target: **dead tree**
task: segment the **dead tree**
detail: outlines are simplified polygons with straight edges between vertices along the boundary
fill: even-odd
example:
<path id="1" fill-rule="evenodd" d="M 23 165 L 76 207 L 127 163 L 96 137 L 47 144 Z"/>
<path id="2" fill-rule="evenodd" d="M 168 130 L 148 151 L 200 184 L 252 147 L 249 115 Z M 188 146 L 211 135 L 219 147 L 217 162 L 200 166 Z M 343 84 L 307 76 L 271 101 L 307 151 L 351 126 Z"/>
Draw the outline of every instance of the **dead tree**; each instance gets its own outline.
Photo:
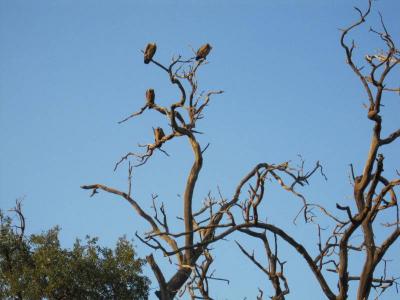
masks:
<path id="1" fill-rule="evenodd" d="M 352 166 L 355 212 L 351 206 L 336 204 L 340 213 L 346 213 L 345 218 L 339 218 L 320 205 L 311 203 L 299 192 L 299 188 L 308 184 L 311 177 L 318 173 L 324 175 L 321 165 L 318 161 L 311 170 L 306 171 L 303 164 L 296 168 L 287 162 L 277 164 L 259 163 L 248 172 L 237 185 L 232 197 L 226 197 L 219 193 L 217 198 L 209 194 L 200 209 L 194 210 L 193 195 L 203 161 L 203 153 L 209 145 L 202 147 L 197 140 L 197 121 L 201 119 L 213 96 L 223 93 L 219 90 L 198 92 L 197 71 L 208 62 L 205 57 L 196 61 L 196 56 L 186 59 L 181 56 L 174 57 L 168 66 L 155 60 L 154 56 L 148 57 L 148 63 L 155 66 L 166 74 L 171 84 L 177 87 L 177 100 L 164 107 L 155 96 L 154 90 L 149 89 L 141 109 L 125 118 L 120 123 L 142 115 L 147 111 L 155 112 L 166 118 L 169 124 L 167 128 L 156 127 L 149 143 L 141 146 L 145 149 L 144 153 L 130 152 L 123 156 L 115 165 L 116 170 L 124 161 L 129 161 L 129 179 L 133 178 L 130 159 L 136 159 L 136 167 L 144 165 L 157 150 L 167 154 L 162 146 L 178 138 L 185 138 L 193 150 L 193 165 L 187 177 L 182 200 L 183 213 L 181 230 L 175 231 L 170 228 L 165 203 L 158 204 L 157 196 L 153 196 L 151 212 L 146 211 L 141 201 L 131 194 L 130 181 L 126 192 L 101 184 L 83 185 L 83 189 L 92 190 L 92 196 L 101 190 L 121 197 L 129 203 L 140 217 L 150 225 L 151 231 L 137 237 L 153 251 L 161 251 L 165 257 L 174 261 L 175 273 L 168 280 L 152 254 L 147 256 L 147 260 L 158 282 L 159 288 L 156 294 L 159 299 L 166 300 L 172 299 L 180 292 L 188 292 L 192 299 L 212 299 L 208 284 L 209 280 L 226 280 L 215 276 L 210 266 L 214 260 L 211 251 L 211 245 L 236 232 L 252 236 L 263 241 L 269 266 L 263 266 L 241 245 L 241 250 L 266 273 L 275 290 L 274 299 L 283 299 L 289 292 L 289 281 L 283 273 L 283 264 L 278 256 L 277 244 L 278 238 L 296 250 L 306 261 L 326 297 L 331 300 L 348 299 L 349 281 L 359 281 L 358 299 L 367 299 L 372 287 L 383 290 L 396 283 L 395 278 L 374 275 L 376 267 L 381 263 L 386 252 L 400 235 L 396 188 L 400 183 L 400 179 L 387 179 L 383 173 L 384 158 L 379 149 L 394 142 L 400 135 L 400 128 L 386 137 L 381 137 L 382 115 L 380 110 L 384 93 L 400 90 L 386 85 L 387 77 L 399 62 L 399 52 L 382 21 L 383 32 L 372 30 L 386 44 L 387 50 L 364 57 L 370 69 L 368 74 L 362 73 L 363 69 L 357 66 L 353 61 L 354 43 L 347 44 L 347 35 L 363 23 L 370 12 L 371 1 L 365 14 L 358 10 L 360 19 L 342 32 L 341 44 L 345 50 L 347 62 L 363 84 L 369 99 L 369 108 L 367 116 L 373 123 L 372 137 L 368 154 L 362 173 L 356 176 Z M 280 228 L 267 222 L 262 207 L 266 200 L 265 184 L 275 183 L 299 199 L 302 207 L 299 214 L 307 222 L 316 222 L 315 208 L 334 223 L 332 234 L 324 240 L 320 233 L 319 254 L 315 257 L 298 241 Z M 395 214 L 394 219 L 383 225 L 393 230 L 382 244 L 377 244 L 374 237 L 377 216 L 382 213 Z M 348 258 L 349 251 L 362 251 L 366 253 L 366 259 L 361 275 L 351 274 Z M 326 279 L 326 272 L 334 272 L 338 274 L 337 292 Z M 352 245 L 349 241 L 351 237 L 361 231 L 365 240 L 359 245 Z M 270 243 L 266 234 L 273 234 L 274 242 Z M 264 293 L 260 290 L 260 300 Z"/>
<path id="2" fill-rule="evenodd" d="M 362 68 L 354 63 L 353 54 L 355 47 L 354 41 L 349 44 L 346 40 L 348 34 L 360 25 L 364 23 L 371 10 L 371 0 L 369 0 L 367 11 L 363 13 L 358 9 L 360 16 L 358 21 L 344 30 L 341 36 L 341 44 L 345 51 L 348 65 L 359 78 L 368 96 L 369 106 L 367 117 L 372 121 L 373 125 L 369 151 L 361 174 L 353 177 L 354 183 L 354 200 L 358 210 L 353 214 L 348 207 L 337 205 L 338 209 L 346 211 L 348 215 L 347 225 L 339 226 L 332 236 L 339 234 L 340 238 L 338 246 L 339 252 L 338 266 L 335 270 L 339 276 L 339 299 L 347 298 L 348 280 L 359 280 L 357 296 L 358 299 L 367 299 L 372 287 L 384 289 L 395 283 L 394 279 L 386 278 L 386 274 L 374 278 L 374 271 L 391 245 L 396 241 L 400 234 L 398 206 L 395 188 L 400 184 L 400 178 L 387 179 L 384 173 L 384 156 L 380 153 L 381 149 L 393 143 L 400 135 L 400 128 L 394 131 L 386 137 L 382 135 L 382 117 L 381 108 L 383 104 L 383 95 L 387 92 L 400 91 L 387 85 L 388 76 L 400 62 L 400 54 L 381 17 L 382 31 L 376 31 L 371 28 L 371 32 L 377 35 L 382 41 L 385 48 L 381 53 L 365 57 L 370 69 L 365 75 Z M 347 264 L 348 253 L 351 249 L 349 238 L 361 227 L 363 235 L 363 241 L 361 247 L 366 256 L 362 272 L 357 276 L 351 278 L 348 274 Z M 375 222 L 378 215 L 387 211 L 394 212 L 392 222 L 388 221 L 386 225 L 394 229 L 381 244 L 377 244 L 374 235 L 374 228 L 380 225 Z"/>
<path id="3" fill-rule="evenodd" d="M 289 294 L 289 288 L 287 280 L 284 274 L 284 264 L 287 263 L 281 261 L 278 256 L 278 249 L 277 236 L 278 235 L 274 234 L 274 250 L 271 249 L 271 245 L 268 239 L 266 230 L 262 233 L 255 232 L 248 229 L 242 229 L 241 232 L 261 240 L 263 244 L 266 254 L 268 262 L 267 266 L 263 266 L 263 264 L 256 259 L 254 252 L 251 254 L 238 242 L 236 242 L 242 252 L 247 257 L 264 273 L 267 275 L 268 279 L 272 284 L 275 294 L 270 298 L 273 300 L 285 300 L 285 295 Z M 259 288 L 260 295 L 256 298 L 261 300 L 263 295 L 263 291 Z"/>
<path id="4" fill-rule="evenodd" d="M 223 93 L 219 90 L 198 93 L 197 70 L 207 62 L 205 58 L 197 60 L 195 56 L 186 60 L 180 56 L 173 58 L 168 67 L 152 58 L 148 61 L 166 73 L 171 84 L 176 86 L 179 94 L 177 101 L 167 106 L 161 106 L 152 89 L 147 92 L 144 106 L 124 119 L 120 123 L 141 115 L 148 110 L 158 113 L 169 121 L 169 128 L 165 131 L 158 127 L 154 130 L 154 142 L 141 146 L 146 149 L 144 153 L 129 152 L 116 163 L 115 170 L 122 163 L 132 158 L 137 158 L 136 167 L 143 165 L 150 159 L 157 150 L 167 154 L 162 148 L 164 144 L 178 138 L 186 138 L 191 146 L 194 158 L 192 167 L 187 177 L 182 202 L 184 215 L 180 218 L 183 222 L 183 229 L 178 232 L 172 232 L 169 227 L 168 218 L 164 204 L 157 205 L 157 196 L 153 197 L 152 214 L 146 212 L 140 203 L 131 193 L 131 186 L 130 181 L 126 192 L 101 184 L 83 185 L 83 189 L 92 190 L 92 197 L 101 190 L 120 196 L 130 203 L 139 216 L 143 218 L 150 226 L 151 230 L 143 236 L 136 236 L 151 249 L 161 251 L 168 259 L 174 258 L 177 267 L 175 275 L 168 280 L 164 277 L 164 273 L 159 267 L 152 254 L 146 258 L 159 284 L 159 289 L 156 293 L 159 299 L 173 299 L 180 289 L 184 289 L 195 298 L 198 293 L 202 298 L 209 299 L 208 280 L 224 280 L 215 277 L 213 273 L 208 274 L 212 258 L 209 245 L 226 237 L 240 228 L 236 223 L 233 211 L 238 207 L 246 209 L 244 227 L 257 222 L 257 209 L 263 197 L 257 193 L 262 192 L 265 179 L 269 175 L 285 189 L 301 199 L 304 207 L 304 217 L 309 218 L 304 197 L 294 189 L 299 185 L 304 185 L 309 177 L 321 167 L 318 162 L 312 171 L 306 174 L 289 167 L 287 162 L 276 164 L 261 163 L 254 167 L 239 183 L 232 197 L 227 199 L 221 195 L 216 199 L 209 194 L 200 210 L 194 211 L 193 206 L 193 194 L 203 162 L 203 152 L 207 149 L 208 145 L 202 148 L 196 138 L 198 133 L 195 129 L 198 120 L 203 118 L 204 109 L 210 104 L 212 96 Z M 255 179 L 257 181 L 251 191 L 251 199 L 243 205 L 241 201 L 242 190 Z M 132 179 L 132 167 L 129 161 L 129 179 Z M 196 264 L 202 257 L 204 261 L 201 265 Z M 184 239 L 183 245 L 179 243 L 180 238 Z"/>
<path id="5" fill-rule="evenodd" d="M 183 218 L 184 228 L 181 233 L 172 233 L 169 229 L 167 217 L 163 203 L 159 208 L 156 204 L 156 197 L 153 198 L 153 216 L 145 211 L 131 193 L 130 183 L 127 193 L 99 184 L 81 186 L 85 189 L 91 189 L 94 195 L 100 190 L 119 195 L 128 201 L 140 216 L 150 224 L 151 231 L 143 237 L 137 235 L 140 240 L 153 249 L 161 250 L 165 256 L 172 256 L 176 257 L 177 271 L 168 282 L 152 255 L 147 256 L 147 260 L 157 279 L 160 287 L 156 294 L 161 299 L 172 299 L 185 284 L 192 272 L 199 272 L 195 262 L 203 255 L 208 262 L 211 257 L 206 247 L 213 239 L 215 227 L 210 228 L 203 226 L 196 219 L 213 207 L 217 202 L 206 202 L 200 211 L 194 212 L 192 208 L 193 194 L 199 173 L 202 167 L 203 159 L 203 153 L 207 147 L 202 149 L 195 136 L 195 129 L 197 121 L 203 117 L 203 112 L 210 102 L 213 95 L 223 93 L 219 90 L 198 93 L 197 76 L 198 69 L 206 63 L 205 59 L 196 61 L 194 57 L 185 60 L 180 56 L 173 58 L 171 63 L 167 67 L 147 55 L 147 50 L 145 54 L 146 64 L 151 62 L 165 72 L 169 78 L 170 82 L 178 88 L 179 98 L 176 102 L 165 107 L 160 105 L 155 98 L 153 88 L 147 91 L 145 104 L 139 111 L 132 114 L 120 122 L 121 123 L 141 114 L 147 109 L 157 112 L 167 118 L 170 126 L 167 135 L 159 126 L 154 131 L 154 142 L 143 146 L 147 150 L 141 154 L 129 152 L 116 164 L 115 169 L 124 161 L 132 157 L 137 158 L 138 162 L 135 166 L 144 165 L 157 149 L 166 153 L 162 148 L 165 143 L 177 138 L 183 137 L 188 140 L 193 150 L 194 160 L 191 170 L 188 175 L 182 203 L 184 212 Z M 178 237 L 184 237 L 184 245 L 178 245 Z M 129 166 L 129 178 L 132 178 L 132 167 Z M 211 278 L 204 275 L 202 281 Z M 207 293 L 204 286 L 200 292 Z M 215 220 L 209 223 L 218 224 Z M 199 235 L 197 243 L 195 235 Z"/>
<path id="6" fill-rule="evenodd" d="M 370 29 L 383 43 L 385 48 L 377 53 L 371 53 L 365 56 L 366 66 L 360 66 L 356 64 L 354 56 L 356 45 L 354 41 L 348 42 L 348 35 L 365 22 L 371 11 L 372 0 L 368 0 L 368 8 L 364 12 L 356 8 L 360 18 L 353 24 L 342 31 L 340 43 L 344 50 L 347 63 L 360 81 L 368 97 L 367 117 L 373 124 L 370 144 L 366 160 L 360 174 L 356 174 L 355 167 L 351 166 L 353 193 L 353 205 L 336 205 L 339 213 L 344 213 L 346 217 L 338 217 L 320 205 L 309 203 L 304 199 L 305 222 L 319 222 L 311 209 L 318 209 L 323 216 L 332 222 L 332 231 L 323 242 L 321 227 L 318 224 L 318 255 L 312 257 L 309 251 L 296 239 L 277 226 L 259 221 L 261 217 L 255 208 L 264 196 L 263 187 L 265 180 L 258 175 L 257 186 L 249 190 L 249 200 L 242 207 L 245 223 L 236 227 L 239 231 L 262 240 L 266 249 L 268 268 L 265 267 L 239 243 L 240 250 L 267 275 L 275 291 L 274 299 L 284 299 L 285 294 L 289 291 L 287 278 L 283 276 L 283 265 L 278 259 L 277 251 L 271 252 L 266 234 L 259 231 L 261 230 L 273 233 L 277 244 L 276 236 L 286 242 L 305 259 L 326 297 L 331 300 L 341 300 L 348 299 L 349 285 L 350 281 L 357 281 L 357 300 L 368 300 L 372 288 L 377 290 L 378 297 L 389 287 L 398 285 L 397 279 L 387 273 L 385 254 L 396 241 L 400 234 L 399 211 L 396 190 L 400 184 L 400 178 L 389 179 L 384 173 L 384 157 L 381 151 L 400 137 L 400 129 L 394 130 L 387 136 L 382 135 L 383 115 L 380 109 L 383 105 L 383 96 L 387 93 L 400 92 L 400 88 L 389 85 L 390 80 L 389 76 L 400 62 L 400 53 L 386 27 L 380 14 L 381 30 Z M 355 274 L 349 260 L 349 254 L 354 251 L 365 257 L 361 272 Z M 327 271 L 337 274 L 337 292 L 326 278 Z M 390 231 L 382 241 L 378 242 L 374 232 L 383 228 Z M 357 245 L 352 244 L 349 240 L 361 233 L 362 241 Z M 383 216 L 386 222 L 379 224 L 378 218 Z M 276 272 L 277 262 L 282 272 Z M 271 172 L 272 177 L 279 180 L 275 173 Z M 375 271 L 380 264 L 382 272 Z M 248 212 L 253 209 L 252 217 Z M 399 171 L 395 172 L 400 176 Z"/>

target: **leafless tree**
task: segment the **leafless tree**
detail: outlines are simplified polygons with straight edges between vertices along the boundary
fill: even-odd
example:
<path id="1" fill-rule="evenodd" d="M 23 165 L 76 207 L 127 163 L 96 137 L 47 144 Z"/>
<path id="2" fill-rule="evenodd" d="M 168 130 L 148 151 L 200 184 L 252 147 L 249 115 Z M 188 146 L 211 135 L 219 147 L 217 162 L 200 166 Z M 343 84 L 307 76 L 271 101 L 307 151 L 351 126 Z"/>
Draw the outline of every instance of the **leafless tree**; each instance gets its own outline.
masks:
<path id="1" fill-rule="evenodd" d="M 214 95 L 221 94 L 220 90 L 204 92 L 198 92 L 197 70 L 206 63 L 205 59 L 195 60 L 195 57 L 184 59 L 180 56 L 173 59 L 167 67 L 153 59 L 149 61 L 166 73 L 172 85 L 176 85 L 179 93 L 179 100 L 168 107 L 160 106 L 153 94 L 148 101 L 149 91 L 144 105 L 139 111 L 133 113 L 119 123 L 127 121 L 132 118 L 141 115 L 147 110 L 155 111 L 168 119 L 169 127 L 167 134 L 162 128 L 154 128 L 154 142 L 141 146 L 146 149 L 144 153 L 129 152 L 116 163 L 115 170 L 123 162 L 132 157 L 137 159 L 136 167 L 143 165 L 149 160 L 157 149 L 166 153 L 162 148 L 164 144 L 176 138 L 186 138 L 192 147 L 194 158 L 194 162 L 186 180 L 186 185 L 182 201 L 184 214 L 181 218 L 185 227 L 179 232 L 171 232 L 164 204 L 157 205 L 157 197 L 153 196 L 152 214 L 146 212 L 131 193 L 131 185 L 129 181 L 127 193 L 102 184 L 85 185 L 81 188 L 92 190 L 92 196 L 102 190 L 120 196 L 130 203 L 135 210 L 151 227 L 151 231 L 142 236 L 136 235 L 140 240 L 152 249 L 162 251 L 165 257 L 175 257 L 177 268 L 176 273 L 167 282 L 153 255 L 148 255 L 147 260 L 159 284 L 159 290 L 156 294 L 161 299 L 172 299 L 189 279 L 193 275 L 189 285 L 186 290 L 192 294 L 198 291 L 206 300 L 208 296 L 208 280 L 219 280 L 212 275 L 207 274 L 212 258 L 209 249 L 209 245 L 227 236 L 242 226 L 246 227 L 253 223 L 257 223 L 257 208 L 263 196 L 262 192 L 266 176 L 270 174 L 285 189 L 299 197 L 306 204 L 304 197 L 295 190 L 296 185 L 303 185 L 312 174 L 321 167 L 318 162 L 312 173 L 301 174 L 289 168 L 287 162 L 278 165 L 273 164 L 261 163 L 254 167 L 239 183 L 232 199 L 226 199 L 220 194 L 218 200 L 209 195 L 204 202 L 202 208 L 197 211 L 193 210 L 193 194 L 203 161 L 203 152 L 207 149 L 208 145 L 202 148 L 196 138 L 196 122 L 203 117 L 203 113 Z M 256 178 L 255 186 L 250 190 L 251 198 L 245 203 L 241 204 L 240 195 L 244 186 L 250 182 Z M 235 206 L 245 211 L 245 223 L 237 227 L 232 211 Z M 287 186 L 281 176 L 286 176 L 292 182 Z M 133 166 L 129 164 L 129 177 L 131 180 Z M 202 257 L 205 261 L 200 266 L 195 263 Z M 184 238 L 184 242 L 180 246 L 179 241 L 180 237 Z M 304 215 L 307 219 L 307 208 L 304 206 Z"/>
<path id="2" fill-rule="evenodd" d="M 24 237 L 26 224 L 25 217 L 22 211 L 22 204 L 23 198 L 18 198 L 20 199 L 16 199 L 16 202 L 15 207 L 14 207 L 8 211 L 15 213 L 15 215 L 17 215 L 19 221 L 19 225 L 12 225 L 13 229 L 14 228 L 16 236 L 18 236 L 19 241 L 22 242 L 22 241 Z"/>
<path id="3" fill-rule="evenodd" d="M 195 136 L 197 132 L 195 129 L 197 121 L 203 117 L 203 113 L 214 95 L 223 93 L 219 90 L 198 93 L 197 72 L 206 62 L 204 58 L 196 61 L 194 57 L 185 60 L 179 56 L 174 58 L 169 65 L 165 66 L 153 59 L 149 61 L 166 73 L 171 83 L 177 86 L 179 93 L 179 100 L 167 107 L 161 106 L 154 98 L 154 93 L 152 89 L 152 96 L 139 111 L 132 114 L 119 123 L 125 122 L 133 117 L 141 115 L 147 109 L 157 112 L 164 116 L 169 121 L 169 131 L 166 135 L 163 129 L 158 127 L 154 131 L 154 142 L 142 146 L 147 150 L 143 154 L 129 152 L 116 164 L 115 169 L 124 161 L 134 156 L 138 161 L 136 167 L 145 164 L 157 149 L 166 153 L 162 148 L 164 144 L 176 138 L 184 137 L 188 140 L 192 148 L 194 156 L 194 161 L 188 176 L 183 198 L 183 217 L 184 229 L 179 233 L 170 232 L 167 215 L 163 204 L 157 206 L 156 197 L 153 197 L 153 216 L 146 212 L 131 194 L 130 182 L 127 193 L 99 184 L 82 186 L 82 188 L 93 190 L 93 195 L 100 190 L 119 195 L 128 201 L 142 218 L 146 220 L 152 229 L 143 237 L 137 235 L 140 240 L 154 250 L 161 250 L 165 256 L 174 256 L 176 260 L 177 270 L 170 280 L 166 280 L 163 273 L 152 255 L 147 256 L 147 260 L 157 279 L 160 287 L 157 296 L 161 299 L 172 299 L 185 284 L 192 272 L 197 271 L 196 261 L 203 255 L 208 261 L 211 257 L 207 250 L 207 246 L 213 239 L 215 228 L 218 224 L 221 217 L 215 217 L 219 220 L 207 220 L 212 226 L 203 226 L 202 222 L 196 220 L 209 211 L 214 215 L 212 208 L 218 203 L 214 201 L 208 201 L 200 211 L 194 212 L 192 208 L 194 190 L 203 162 L 203 153 L 207 147 L 202 149 Z M 179 245 L 178 241 L 179 237 L 184 237 L 184 245 Z M 129 178 L 132 178 L 132 167 L 129 165 Z M 223 214 L 222 207 L 219 215 Z M 198 241 L 194 236 L 198 234 Z M 209 278 L 204 275 L 203 280 Z M 205 287 L 200 290 L 206 292 Z"/>
<path id="4" fill-rule="evenodd" d="M 238 241 L 239 248 L 270 280 L 275 292 L 271 299 L 282 300 L 289 292 L 289 280 L 284 273 L 284 262 L 279 258 L 278 240 L 291 247 L 305 260 L 327 299 L 348 299 L 349 281 L 358 281 L 357 300 L 368 299 L 372 287 L 382 292 L 390 286 L 397 285 L 396 278 L 388 276 L 385 268 L 382 276 L 375 275 L 377 266 L 385 262 L 384 255 L 397 239 L 400 233 L 398 206 L 396 192 L 400 179 L 388 179 L 384 174 L 384 158 L 380 151 L 382 147 L 392 144 L 400 135 L 400 128 L 385 137 L 381 136 L 383 117 L 381 113 L 382 100 L 384 93 L 399 92 L 399 88 L 388 86 L 386 82 L 394 67 L 400 63 L 399 52 L 381 17 L 382 31 L 370 30 L 383 41 L 386 48 L 380 52 L 365 56 L 366 67 L 357 66 L 354 59 L 355 42 L 347 42 L 348 35 L 364 23 L 371 10 L 371 0 L 366 11 L 356 8 L 360 18 L 355 23 L 343 30 L 340 41 L 346 55 L 347 63 L 360 80 L 368 96 L 369 101 L 367 117 L 372 121 L 373 127 L 369 151 L 362 172 L 356 176 L 356 170 L 351 166 L 353 186 L 354 206 L 337 204 L 338 213 L 345 213 L 345 217 L 337 216 L 320 205 L 311 203 L 299 191 L 299 187 L 308 185 L 311 177 L 318 173 L 326 178 L 321 165 L 318 161 L 312 169 L 306 172 L 303 161 L 299 166 L 293 166 L 288 162 L 276 164 L 260 163 L 250 170 L 237 185 L 232 197 L 225 197 L 219 192 L 217 197 L 208 194 L 201 208 L 194 211 L 193 195 L 203 161 L 203 154 L 209 145 L 202 147 L 196 137 L 199 133 L 196 128 L 197 121 L 203 118 L 205 110 L 216 95 L 223 93 L 220 89 L 199 93 L 197 73 L 207 62 L 205 57 L 197 60 L 195 56 L 185 59 L 181 56 L 174 57 L 169 65 L 165 65 L 155 60 L 153 56 L 148 61 L 166 74 L 171 84 L 177 87 L 178 100 L 166 106 L 161 106 L 157 93 L 152 89 L 147 90 L 144 106 L 121 121 L 123 123 L 148 111 L 156 112 L 168 120 L 168 128 L 155 127 L 152 142 L 140 146 L 145 149 L 144 153 L 129 152 L 116 163 L 115 170 L 125 161 L 129 162 L 129 184 L 126 192 L 101 184 L 82 185 L 83 189 L 92 190 L 92 196 L 101 190 L 121 197 L 131 204 L 133 208 L 150 226 L 151 230 L 136 237 L 154 251 L 161 251 L 176 267 L 174 275 L 168 279 L 151 253 L 146 258 L 160 286 L 156 294 L 159 299 L 168 300 L 187 292 L 192 299 L 212 299 L 209 288 L 209 280 L 227 280 L 215 276 L 211 266 L 213 259 L 211 245 L 235 232 L 255 238 L 263 243 L 267 260 L 266 267 Z M 175 232 L 170 229 L 168 216 L 164 203 L 158 203 L 157 195 L 153 195 L 150 212 L 146 211 L 139 200 L 131 192 L 132 167 L 144 166 L 157 150 L 167 154 L 162 146 L 178 138 L 187 139 L 193 151 L 193 165 L 187 177 L 182 202 L 183 214 L 180 218 L 183 224 L 182 230 Z M 302 207 L 295 220 L 300 216 L 306 222 L 318 223 L 319 217 L 324 217 L 332 222 L 332 232 L 324 240 L 321 229 L 318 225 L 318 254 L 314 258 L 303 244 L 280 227 L 267 222 L 260 205 L 267 200 L 265 189 L 266 183 L 276 184 L 299 199 Z M 348 259 L 350 251 L 365 252 L 365 262 L 360 274 L 352 274 Z M 392 230 L 382 243 L 378 243 L 374 234 L 375 227 L 380 226 L 376 221 L 381 213 L 393 218 L 381 226 Z M 327 272 L 337 273 L 337 289 L 332 288 L 326 277 Z M 364 237 L 359 245 L 350 244 L 350 239 L 360 231 Z M 264 292 L 260 289 L 258 299 L 262 299 Z M 131 158 L 136 159 L 136 164 L 131 165 Z M 273 242 L 268 239 L 272 234 Z"/>
<path id="5" fill-rule="evenodd" d="M 285 299 L 285 295 L 289 294 L 289 288 L 287 280 L 284 274 L 284 264 L 286 263 L 281 261 L 278 256 L 278 249 L 277 236 L 278 235 L 274 234 L 274 250 L 272 251 L 269 241 L 267 237 L 266 230 L 262 233 L 255 232 L 248 229 L 241 229 L 242 232 L 259 239 L 263 242 L 264 247 L 268 261 L 268 267 L 263 266 L 255 257 L 254 252 L 251 254 L 238 242 L 236 242 L 242 252 L 263 272 L 267 275 L 269 280 L 270 280 L 275 291 L 275 295 L 270 298 L 273 300 L 281 300 Z M 260 294 L 257 298 L 262 300 L 263 291 L 259 288 Z M 283 284 L 284 289 L 281 288 Z"/>
<path id="6" fill-rule="evenodd" d="M 364 58 L 368 66 L 360 66 L 356 64 L 354 56 L 356 45 L 355 41 L 348 42 L 348 35 L 364 23 L 371 12 L 372 0 L 368 0 L 368 8 L 364 12 L 358 8 L 355 8 L 359 15 L 358 20 L 342 31 L 340 43 L 344 50 L 347 63 L 360 81 L 368 97 L 369 103 L 367 117 L 373 124 L 370 145 L 363 169 L 357 176 L 355 169 L 351 164 L 351 175 L 353 190 L 353 205 L 336 205 L 339 212 L 344 212 L 346 217 L 342 219 L 320 205 L 304 202 L 305 222 L 313 222 L 318 224 L 318 255 L 314 258 L 299 241 L 274 225 L 259 221 L 248 228 L 241 227 L 237 229 L 262 240 L 266 249 L 268 261 L 268 269 L 264 267 L 255 259 L 254 254 L 250 254 L 239 244 L 243 253 L 267 275 L 275 290 L 275 294 L 271 299 L 284 299 L 285 293 L 289 291 L 286 279 L 283 275 L 283 266 L 278 259 L 277 251 L 271 252 L 266 234 L 254 231 L 255 227 L 273 233 L 275 237 L 275 247 L 277 244 L 276 236 L 280 237 L 304 258 L 327 298 L 332 300 L 348 299 L 349 285 L 350 281 L 358 282 L 357 299 L 362 300 L 368 299 L 372 288 L 377 290 L 378 297 L 389 287 L 398 285 L 397 278 L 388 275 L 384 255 L 400 236 L 399 211 L 396 190 L 400 184 L 400 178 L 388 179 L 384 173 L 384 157 L 381 149 L 393 143 L 400 135 L 400 129 L 395 130 L 387 136 L 382 136 L 382 123 L 383 117 L 381 110 L 385 93 L 400 92 L 399 87 L 389 87 L 390 80 L 389 76 L 400 61 L 400 53 L 386 27 L 380 13 L 381 31 L 370 28 L 370 32 L 378 36 L 385 48 L 378 53 L 368 54 Z M 318 209 L 324 217 L 332 222 L 332 231 L 323 241 L 320 227 L 312 209 Z M 352 252 L 357 252 L 360 257 L 365 257 L 361 272 L 354 274 L 348 259 Z M 331 287 L 326 278 L 327 271 L 337 274 L 337 292 Z M 384 232 L 389 231 L 382 241 L 378 242 L 374 232 L 378 230 Z M 350 240 L 359 234 L 363 237 L 358 245 L 351 244 Z M 379 216 L 384 216 L 385 223 L 378 224 Z M 242 209 L 248 215 L 250 204 Z M 253 219 L 260 219 L 255 210 Z M 282 272 L 275 272 L 278 263 Z M 380 269 L 383 273 L 377 272 L 378 265 L 383 265 Z M 285 287 L 283 292 L 281 287 L 283 283 Z M 249 203 L 255 202 L 251 197 Z"/>

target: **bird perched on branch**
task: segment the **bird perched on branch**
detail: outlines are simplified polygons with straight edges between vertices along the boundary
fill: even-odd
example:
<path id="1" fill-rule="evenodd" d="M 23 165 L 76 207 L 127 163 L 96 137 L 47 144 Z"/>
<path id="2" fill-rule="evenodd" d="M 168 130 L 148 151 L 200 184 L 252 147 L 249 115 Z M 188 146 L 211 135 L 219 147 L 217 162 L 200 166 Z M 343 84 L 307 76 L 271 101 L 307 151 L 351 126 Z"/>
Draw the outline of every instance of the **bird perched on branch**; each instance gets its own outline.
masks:
<path id="1" fill-rule="evenodd" d="M 149 88 L 146 92 L 146 99 L 147 105 L 150 109 L 151 108 L 154 106 L 154 102 L 155 96 L 154 89 Z"/>
<path id="2" fill-rule="evenodd" d="M 144 54 L 144 63 L 147 64 L 150 62 L 154 55 L 156 51 L 157 47 L 155 43 L 151 43 L 147 44 Z"/>
<path id="3" fill-rule="evenodd" d="M 207 43 L 199 48 L 196 54 L 196 59 L 197 61 L 201 59 L 206 59 L 207 54 L 208 55 L 212 48 L 210 44 Z"/>
<path id="4" fill-rule="evenodd" d="M 157 143 L 161 142 L 162 139 L 165 135 L 162 128 L 158 127 L 154 130 L 155 142 Z"/>

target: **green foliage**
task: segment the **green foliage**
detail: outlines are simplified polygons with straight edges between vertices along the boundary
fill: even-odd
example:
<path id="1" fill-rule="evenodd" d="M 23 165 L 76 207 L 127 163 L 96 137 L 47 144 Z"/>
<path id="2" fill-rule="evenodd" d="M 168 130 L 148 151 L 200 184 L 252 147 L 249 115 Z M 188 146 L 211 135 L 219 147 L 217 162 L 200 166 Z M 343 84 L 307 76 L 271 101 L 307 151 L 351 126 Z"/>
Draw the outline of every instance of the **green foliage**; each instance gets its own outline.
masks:
<path id="1" fill-rule="evenodd" d="M 72 249 L 62 249 L 58 238 L 59 228 L 55 227 L 41 234 L 25 237 L 21 228 L 12 224 L 11 218 L 6 216 L 0 211 L 0 299 L 124 299 L 148 299 L 149 280 L 141 273 L 144 260 L 137 258 L 132 244 L 124 237 L 119 239 L 114 249 L 99 246 L 97 238 L 86 237 L 85 241 L 77 240 Z"/>

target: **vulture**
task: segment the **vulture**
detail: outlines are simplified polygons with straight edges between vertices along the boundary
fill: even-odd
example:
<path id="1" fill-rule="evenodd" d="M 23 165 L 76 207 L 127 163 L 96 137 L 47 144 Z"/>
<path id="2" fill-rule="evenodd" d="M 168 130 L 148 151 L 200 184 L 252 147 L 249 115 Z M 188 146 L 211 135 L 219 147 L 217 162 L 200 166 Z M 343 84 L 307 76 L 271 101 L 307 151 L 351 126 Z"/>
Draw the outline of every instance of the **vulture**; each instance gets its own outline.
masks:
<path id="1" fill-rule="evenodd" d="M 154 102 L 155 96 L 154 89 L 150 88 L 146 91 L 146 99 L 147 105 L 150 109 L 151 108 L 154 106 Z"/>
<path id="2" fill-rule="evenodd" d="M 156 141 L 154 142 L 159 143 L 161 140 L 165 135 L 162 128 L 158 127 L 154 130 L 155 140 Z"/>
<path id="3" fill-rule="evenodd" d="M 144 63 L 147 64 L 150 62 L 154 55 L 156 51 L 157 47 L 155 43 L 149 43 L 146 47 L 144 54 Z"/>
<path id="4" fill-rule="evenodd" d="M 212 48 L 210 44 L 207 43 L 199 48 L 196 54 L 196 59 L 197 61 L 201 59 L 206 59 L 207 54 L 208 55 Z"/>

